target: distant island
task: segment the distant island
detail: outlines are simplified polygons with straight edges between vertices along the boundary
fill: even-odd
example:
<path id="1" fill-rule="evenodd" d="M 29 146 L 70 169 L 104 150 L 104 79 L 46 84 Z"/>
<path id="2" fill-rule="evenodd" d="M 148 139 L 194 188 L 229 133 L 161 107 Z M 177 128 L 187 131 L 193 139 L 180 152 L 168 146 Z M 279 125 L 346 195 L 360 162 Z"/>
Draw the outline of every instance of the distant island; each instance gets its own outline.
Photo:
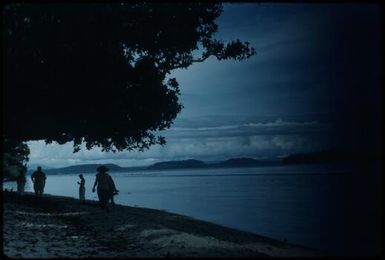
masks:
<path id="1" fill-rule="evenodd" d="M 252 158 L 232 158 L 224 161 L 213 163 L 193 159 L 177 161 L 168 161 L 156 163 L 148 166 L 134 167 L 122 167 L 118 165 L 114 164 L 104 164 L 105 166 L 109 168 L 110 172 L 142 171 L 151 170 L 159 170 L 182 169 L 214 168 L 244 167 L 264 166 L 281 164 L 281 161 L 276 161 L 256 160 Z M 58 168 L 43 169 L 46 174 L 71 174 L 89 173 L 96 172 L 96 168 L 103 164 L 82 164 L 84 165 L 75 165 L 66 167 Z M 28 172 L 30 173 L 36 169 L 29 169 Z"/>
<path id="2" fill-rule="evenodd" d="M 114 164 L 105 164 L 110 170 L 110 172 L 144 171 L 159 170 L 184 169 L 220 168 L 239 167 L 247 167 L 270 166 L 294 164 L 328 163 L 343 162 L 349 161 L 353 158 L 352 154 L 344 151 L 334 150 L 327 150 L 323 151 L 308 153 L 300 153 L 287 156 L 279 160 L 258 160 L 251 158 L 244 157 L 242 158 L 233 158 L 223 161 L 212 163 L 214 162 L 206 162 L 199 160 L 191 159 L 187 160 L 159 162 L 148 166 L 132 167 L 124 167 Z M 48 174 L 75 174 L 96 172 L 96 168 L 103 164 L 85 164 L 81 165 L 76 165 L 60 168 L 43 169 Z M 28 172 L 30 173 L 36 169 L 29 169 Z"/>
<path id="3" fill-rule="evenodd" d="M 189 159 L 191 160 L 173 161 L 169 161 L 156 163 L 147 167 L 147 169 L 152 169 L 156 170 L 165 169 L 174 169 L 193 168 L 203 168 L 207 166 L 208 165 L 204 162 L 199 160 Z"/>

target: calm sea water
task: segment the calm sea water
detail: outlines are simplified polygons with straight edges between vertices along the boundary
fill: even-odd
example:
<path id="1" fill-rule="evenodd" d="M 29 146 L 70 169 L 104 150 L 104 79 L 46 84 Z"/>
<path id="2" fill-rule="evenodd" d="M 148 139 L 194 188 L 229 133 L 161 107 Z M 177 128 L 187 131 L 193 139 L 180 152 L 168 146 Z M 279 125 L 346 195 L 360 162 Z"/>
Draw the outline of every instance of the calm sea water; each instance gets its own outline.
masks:
<path id="1" fill-rule="evenodd" d="M 278 166 L 246 168 L 200 169 L 111 173 L 120 192 L 114 201 L 119 204 L 159 209 L 185 215 L 230 227 L 282 240 L 286 239 L 289 243 L 304 245 L 338 255 L 368 255 L 377 254 L 380 247 L 381 225 L 381 206 L 379 185 L 376 179 L 368 178 L 364 175 L 353 174 L 345 166 L 317 165 L 304 165 L 300 166 Z M 78 198 L 78 175 L 66 175 L 49 175 L 47 179 L 45 193 Z M 86 198 L 97 200 L 97 194 L 90 192 L 96 175 L 92 174 L 84 174 L 86 182 Z M 29 179 L 25 190 L 32 191 L 31 181 Z M 6 183 L 6 188 L 15 187 L 15 183 Z"/>

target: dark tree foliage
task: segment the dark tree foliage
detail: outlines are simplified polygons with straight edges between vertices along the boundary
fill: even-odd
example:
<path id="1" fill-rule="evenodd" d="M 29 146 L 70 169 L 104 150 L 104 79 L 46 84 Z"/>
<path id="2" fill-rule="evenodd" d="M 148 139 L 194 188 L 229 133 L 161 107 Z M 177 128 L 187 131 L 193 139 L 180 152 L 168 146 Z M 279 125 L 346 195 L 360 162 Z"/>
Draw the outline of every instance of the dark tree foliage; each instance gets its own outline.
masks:
<path id="1" fill-rule="evenodd" d="M 156 136 L 156 132 L 170 127 L 182 107 L 178 98 L 180 93 L 177 79 L 166 77 L 175 68 L 187 68 L 195 62 L 201 62 L 212 56 L 218 59 L 245 59 L 254 54 L 254 49 L 249 47 L 249 43 L 235 40 L 226 44 L 214 38 L 217 27 L 215 20 L 222 12 L 222 5 L 217 3 L 169 4 L 164 3 L 62 4 L 19 4 L 4 5 L 3 13 L 4 123 L 5 136 L 10 139 L 19 141 L 36 140 L 44 140 L 48 143 L 55 141 L 61 144 L 74 141 L 74 151 L 78 151 L 82 143 L 86 144 L 87 149 L 97 146 L 102 147 L 104 151 L 130 149 L 143 150 L 154 144 L 165 144 L 165 139 L 161 136 Z"/>
<path id="2" fill-rule="evenodd" d="M 30 151 L 26 143 L 20 142 L 16 142 L 8 139 L 4 139 L 3 148 L 3 156 L 2 160 L 3 166 L 3 177 L 8 178 L 15 178 L 22 172 L 26 172 L 27 168 L 26 165 L 29 159 L 28 156 Z"/>

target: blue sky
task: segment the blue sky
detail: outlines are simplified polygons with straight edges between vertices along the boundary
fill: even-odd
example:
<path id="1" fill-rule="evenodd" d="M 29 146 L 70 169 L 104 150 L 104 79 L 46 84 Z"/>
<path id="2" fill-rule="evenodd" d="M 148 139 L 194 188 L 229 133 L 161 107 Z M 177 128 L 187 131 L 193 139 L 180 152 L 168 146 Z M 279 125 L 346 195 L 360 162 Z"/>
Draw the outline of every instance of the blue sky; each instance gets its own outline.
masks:
<path id="1" fill-rule="evenodd" d="M 373 135 L 379 120 L 380 96 L 380 8 L 373 4 L 299 4 L 295 3 L 277 4 L 236 3 L 238 4 L 225 4 L 224 11 L 217 21 L 220 28 L 216 37 L 225 41 L 237 39 L 250 42 L 258 54 L 245 61 L 218 61 L 213 57 L 202 63 L 196 63 L 186 70 L 175 70 L 171 76 L 177 78 L 181 88 L 181 101 L 184 107 L 171 128 L 162 132 L 168 142 L 166 146 L 155 146 L 144 152 L 104 153 L 97 149 L 89 151 L 84 149 L 73 155 L 71 143 L 63 145 L 46 145 L 42 142 L 29 142 L 31 166 L 40 165 L 55 167 L 89 163 L 114 163 L 124 166 L 147 165 L 158 161 L 187 159 L 220 160 L 234 157 L 275 158 L 298 152 L 308 152 L 337 147 L 364 146 L 375 140 Z M 356 130 L 362 127 L 368 130 L 362 132 Z"/>

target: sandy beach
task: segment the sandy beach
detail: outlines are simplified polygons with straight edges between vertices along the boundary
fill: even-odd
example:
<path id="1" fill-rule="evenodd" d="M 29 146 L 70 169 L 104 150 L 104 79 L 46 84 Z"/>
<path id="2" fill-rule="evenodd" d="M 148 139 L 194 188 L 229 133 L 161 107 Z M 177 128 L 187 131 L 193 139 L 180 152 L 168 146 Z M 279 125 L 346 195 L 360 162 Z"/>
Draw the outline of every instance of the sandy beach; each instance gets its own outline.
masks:
<path id="1" fill-rule="evenodd" d="M 21 196 L 13 192 L 3 192 L 3 251 L 6 256 L 14 258 L 57 257 L 185 257 L 261 257 L 270 256 L 281 257 L 322 256 L 322 254 L 306 247 L 292 245 L 254 234 L 233 229 L 188 217 L 153 209 L 118 205 L 110 206 L 109 212 L 101 210 L 95 201 L 87 201 L 83 205 L 75 198 L 45 195 L 37 201 L 31 192 Z"/>

